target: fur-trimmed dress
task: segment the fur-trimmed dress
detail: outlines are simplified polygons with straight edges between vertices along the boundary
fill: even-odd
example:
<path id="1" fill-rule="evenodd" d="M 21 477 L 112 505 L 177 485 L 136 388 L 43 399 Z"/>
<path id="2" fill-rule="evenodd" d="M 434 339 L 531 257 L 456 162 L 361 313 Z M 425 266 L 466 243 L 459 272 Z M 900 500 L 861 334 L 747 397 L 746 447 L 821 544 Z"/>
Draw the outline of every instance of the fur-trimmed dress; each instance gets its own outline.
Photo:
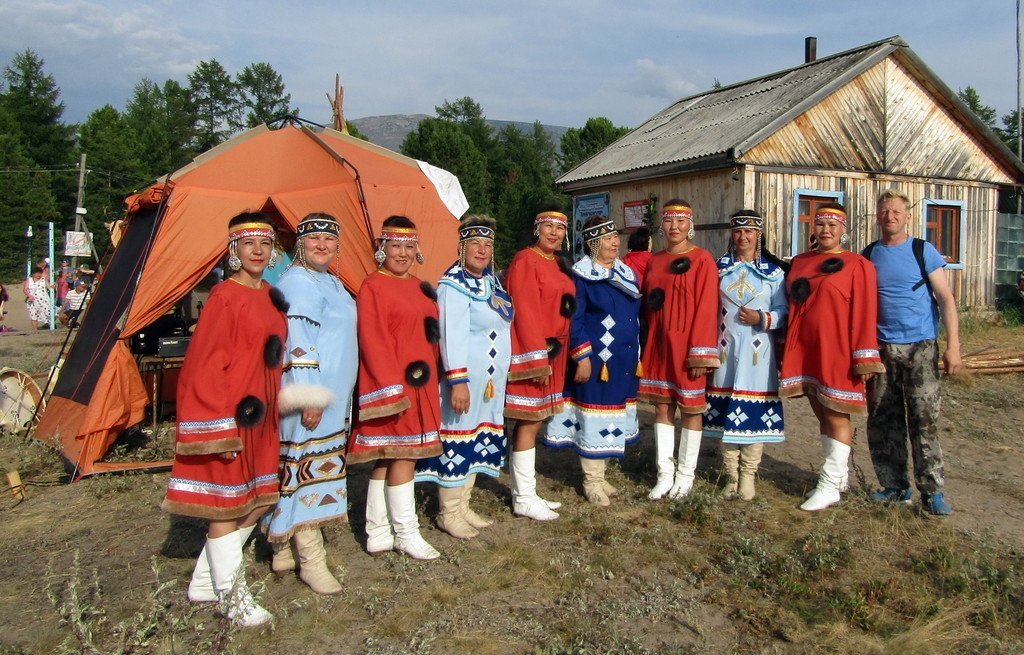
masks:
<path id="1" fill-rule="evenodd" d="M 281 294 L 265 282 L 256 290 L 229 279 L 214 286 L 199 318 L 178 380 L 175 457 L 162 509 L 171 513 L 213 520 L 226 520 L 244 517 L 255 508 L 276 504 L 278 497 L 279 436 L 277 398 L 282 373 L 281 364 L 286 327 Z M 235 458 L 225 458 L 224 453 L 238 452 Z"/>
<path id="2" fill-rule="evenodd" d="M 513 319 L 513 307 L 509 297 L 489 268 L 480 278 L 469 275 L 456 263 L 445 272 L 437 288 L 441 334 L 441 355 L 446 377 L 441 384 L 441 402 L 442 418 L 440 431 L 443 453 L 439 456 L 418 460 L 416 466 L 416 482 L 426 481 L 445 486 L 461 486 L 470 475 L 480 473 L 495 477 L 499 476 L 507 446 L 503 415 L 505 392 L 511 353 L 510 325 Z M 468 412 L 459 415 L 452 409 L 450 399 L 453 387 L 464 384 L 469 391 L 470 405 Z"/>
<path id="3" fill-rule="evenodd" d="M 786 397 L 813 396 L 824 406 L 844 414 L 866 414 L 865 385 L 855 376 L 884 371 L 877 345 L 877 281 L 874 266 L 860 255 L 847 251 L 822 253 L 810 251 L 794 257 L 788 277 L 789 323 L 780 378 L 780 395 Z"/>
<path id="4" fill-rule="evenodd" d="M 516 316 L 512 326 L 512 355 L 505 401 L 505 416 L 509 418 L 536 421 L 544 420 L 561 410 L 567 362 L 570 320 L 575 311 L 575 288 L 569 269 L 562 270 L 557 255 L 548 256 L 531 247 L 518 251 L 510 264 L 506 274 L 506 287 L 516 307 Z M 533 378 L 550 376 L 547 384 L 542 387 L 534 384 Z"/>
<path id="5" fill-rule="evenodd" d="M 280 499 L 266 524 L 268 541 L 285 542 L 299 529 L 313 527 L 330 520 L 346 520 L 348 507 L 345 448 L 349 433 L 352 399 L 358 367 L 356 304 L 335 275 L 293 265 L 281 276 L 277 286 L 288 303 L 288 329 L 280 404 L 282 408 L 280 462 Z M 301 425 L 303 407 L 323 407 L 320 423 L 311 431 Z"/>
<path id="6" fill-rule="evenodd" d="M 383 271 L 376 271 L 365 279 L 357 296 L 358 334 L 360 353 L 358 384 L 358 416 L 353 436 L 348 445 L 348 462 L 355 463 L 384 459 L 417 459 L 438 455 L 442 453 L 439 435 L 440 407 L 437 367 L 440 332 L 436 294 L 431 285 L 413 276 L 398 278 Z"/>
<path id="7" fill-rule="evenodd" d="M 550 421 L 545 439 L 547 445 L 554 447 L 573 447 L 580 456 L 593 459 L 622 458 L 626 446 L 639 437 L 636 409 L 637 379 L 636 373 L 639 357 L 639 314 L 641 299 L 635 273 L 630 266 L 617 259 L 610 270 L 593 263 L 590 257 L 584 257 L 574 267 L 577 307 L 572 323 L 570 342 L 570 357 L 576 362 L 589 357 L 592 372 L 588 382 L 576 384 L 571 373 L 567 376 L 563 409 Z"/>
<path id="8" fill-rule="evenodd" d="M 784 329 L 788 309 L 786 301 L 784 271 L 777 265 L 765 259 L 747 263 L 728 254 L 718 259 L 719 289 L 719 322 L 718 333 L 721 365 L 710 379 L 707 391 L 708 409 L 704 414 L 703 436 L 738 445 L 784 441 L 784 421 L 783 406 L 778 393 L 778 371 L 774 336 Z M 761 312 L 761 324 L 745 325 L 737 318 L 741 307 Z"/>
<path id="9" fill-rule="evenodd" d="M 718 281 L 716 262 L 707 251 L 697 246 L 683 254 L 674 254 L 664 251 L 652 255 L 644 280 L 645 312 L 648 328 L 646 343 L 642 358 L 642 371 L 638 395 L 641 400 L 657 404 L 676 402 L 683 413 L 702 414 L 706 408 L 706 376 L 691 377 L 688 368 L 718 368 L 719 352 L 717 347 Z"/>

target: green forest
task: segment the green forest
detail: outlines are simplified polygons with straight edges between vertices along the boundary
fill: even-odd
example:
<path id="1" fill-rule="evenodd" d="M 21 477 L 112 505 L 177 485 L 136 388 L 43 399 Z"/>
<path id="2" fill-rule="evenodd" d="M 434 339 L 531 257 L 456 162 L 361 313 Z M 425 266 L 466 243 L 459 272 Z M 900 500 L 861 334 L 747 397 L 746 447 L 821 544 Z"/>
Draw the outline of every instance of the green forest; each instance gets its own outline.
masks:
<path id="1" fill-rule="evenodd" d="M 64 231 L 74 227 L 80 156 L 87 156 L 83 206 L 96 251 L 102 256 L 109 242 L 104 224 L 120 218 L 125 198 L 242 130 L 288 116 L 298 117 L 282 77 L 269 62 L 253 63 L 232 75 L 215 59 L 199 62 L 186 81 L 139 79 L 122 109 L 109 104 L 94 109 L 80 125 L 65 121 L 58 79 L 47 73 L 43 56 L 28 48 L 5 63 L 0 80 L 0 279 L 10 281 L 23 278 L 30 251 L 36 263 L 45 255 L 47 222 L 54 222 L 59 253 Z M 435 117 L 424 119 L 402 144 L 401 152 L 456 173 L 470 202 L 470 212 L 491 214 L 499 221 L 498 261 L 503 263 L 530 238 L 533 214 L 541 207 L 568 201 L 553 185 L 558 175 L 591 156 L 629 130 L 601 117 L 590 118 L 583 127 L 569 129 L 556 146 L 537 121 L 531 134 L 509 126 L 495 132 L 486 122 L 483 108 L 468 96 L 437 105 Z M 351 123 L 348 130 L 355 136 L 361 136 Z M 31 225 L 33 238 L 25 236 Z"/>

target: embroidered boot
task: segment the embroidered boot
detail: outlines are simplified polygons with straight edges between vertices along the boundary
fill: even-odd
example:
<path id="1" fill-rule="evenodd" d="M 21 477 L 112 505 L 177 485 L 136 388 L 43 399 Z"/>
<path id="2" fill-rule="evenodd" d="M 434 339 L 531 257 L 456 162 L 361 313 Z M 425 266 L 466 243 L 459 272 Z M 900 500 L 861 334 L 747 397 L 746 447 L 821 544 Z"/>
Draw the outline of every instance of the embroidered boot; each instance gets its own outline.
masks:
<path id="1" fill-rule="evenodd" d="M 840 486 L 843 475 L 847 468 L 851 447 L 833 439 L 829 439 L 830 443 L 825 453 L 825 460 L 822 466 L 817 486 L 809 497 L 799 508 L 805 511 L 820 511 L 838 503 L 841 499 Z"/>
<path id="2" fill-rule="evenodd" d="M 544 521 L 555 520 L 560 516 L 550 508 L 549 504 L 536 494 L 535 449 L 519 451 L 512 451 L 510 458 L 511 486 L 513 501 L 513 514 L 537 520 Z"/>
<path id="3" fill-rule="evenodd" d="M 241 627 L 257 627 L 272 620 L 272 615 L 257 603 L 251 594 L 245 582 L 243 559 L 243 545 L 245 539 L 251 531 L 251 527 L 247 530 L 241 529 L 224 536 L 207 540 L 207 551 L 211 575 L 221 611 L 231 620 L 232 624 Z"/>
<path id="4" fill-rule="evenodd" d="M 367 538 L 366 550 L 371 555 L 390 551 L 394 549 L 394 537 L 389 516 L 385 490 L 386 484 L 385 479 L 378 480 L 370 478 L 368 487 L 365 514 L 365 526 Z"/>
<path id="5" fill-rule="evenodd" d="M 433 560 L 440 557 L 440 553 L 429 544 L 420 534 L 418 517 L 416 511 L 413 480 L 396 486 L 388 485 L 385 490 L 394 535 L 394 549 L 415 559 L 422 560 Z"/>
<path id="6" fill-rule="evenodd" d="M 331 595 L 339 593 L 344 589 L 331 572 L 327 564 L 327 560 L 323 537 L 320 527 L 313 528 L 296 531 L 292 539 L 295 545 L 300 564 L 299 569 L 299 578 L 311 588 L 315 593 L 323 595 Z"/>
<path id="7" fill-rule="evenodd" d="M 680 439 L 674 483 L 668 494 L 669 498 L 678 499 L 685 497 L 692 490 L 702 434 L 702 430 L 692 430 L 685 428 L 681 428 Z"/>
<path id="8" fill-rule="evenodd" d="M 463 502 L 464 486 L 452 487 L 438 486 L 438 495 L 440 510 L 436 520 L 438 528 L 458 539 L 469 539 L 479 535 L 478 530 L 468 523 L 464 515 Z"/>
<path id="9" fill-rule="evenodd" d="M 602 485 L 604 478 L 606 466 L 606 460 L 602 459 L 591 459 L 581 456 L 580 459 L 581 468 L 583 472 L 583 484 L 584 494 L 587 500 L 592 504 L 601 507 L 605 507 L 610 505 L 610 501 Z"/>
<path id="10" fill-rule="evenodd" d="M 722 473 L 725 479 L 725 485 L 721 493 L 722 498 L 726 500 L 733 500 L 737 498 L 739 474 L 740 446 L 723 442 L 721 445 L 722 467 Z"/>
<path id="11" fill-rule="evenodd" d="M 746 445 L 740 447 L 739 479 L 738 490 L 739 498 L 745 501 L 751 501 L 755 496 L 755 478 L 762 455 L 763 451 L 763 443 L 755 443 Z"/>
<path id="12" fill-rule="evenodd" d="M 653 500 L 660 499 L 673 488 L 674 472 L 672 459 L 673 449 L 675 444 L 674 431 L 674 426 L 669 424 L 655 423 L 654 426 L 656 453 L 657 480 L 648 497 Z"/>
<path id="13" fill-rule="evenodd" d="M 473 510 L 471 508 L 469 504 L 476 479 L 475 473 L 468 476 L 466 483 L 463 487 L 463 494 L 462 498 L 463 510 L 463 514 L 467 523 L 473 527 L 479 529 L 488 528 L 493 525 L 493 521 L 482 517 Z"/>

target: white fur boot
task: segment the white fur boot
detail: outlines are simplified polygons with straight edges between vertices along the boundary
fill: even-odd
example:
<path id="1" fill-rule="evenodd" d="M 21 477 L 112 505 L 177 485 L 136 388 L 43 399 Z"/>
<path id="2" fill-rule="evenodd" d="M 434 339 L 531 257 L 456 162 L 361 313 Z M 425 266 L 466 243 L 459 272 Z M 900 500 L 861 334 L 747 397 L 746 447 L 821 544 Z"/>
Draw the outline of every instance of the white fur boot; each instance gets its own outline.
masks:
<path id="1" fill-rule="evenodd" d="M 670 424 L 655 423 L 654 428 L 656 452 L 657 479 L 655 485 L 649 493 L 649 499 L 656 500 L 661 498 L 672 489 L 674 478 L 674 470 L 672 456 L 675 443 L 674 426 Z"/>

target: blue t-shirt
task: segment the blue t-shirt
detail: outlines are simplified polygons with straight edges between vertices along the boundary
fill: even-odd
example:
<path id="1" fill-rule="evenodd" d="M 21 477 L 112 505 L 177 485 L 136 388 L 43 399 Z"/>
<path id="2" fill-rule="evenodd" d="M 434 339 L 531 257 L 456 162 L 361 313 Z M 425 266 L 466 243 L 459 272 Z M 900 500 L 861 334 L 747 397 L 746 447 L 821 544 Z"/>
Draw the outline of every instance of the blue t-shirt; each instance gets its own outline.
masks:
<path id="1" fill-rule="evenodd" d="M 914 285 L 921 281 L 921 271 L 913 253 L 912 238 L 908 238 L 900 245 L 888 246 L 879 241 L 871 251 L 871 260 L 877 270 L 878 290 L 878 319 L 877 330 L 879 340 L 889 343 L 906 344 L 938 338 L 938 313 L 926 283 L 913 290 Z M 930 273 L 946 265 L 946 261 L 931 243 L 925 241 L 924 248 L 925 269 Z"/>

